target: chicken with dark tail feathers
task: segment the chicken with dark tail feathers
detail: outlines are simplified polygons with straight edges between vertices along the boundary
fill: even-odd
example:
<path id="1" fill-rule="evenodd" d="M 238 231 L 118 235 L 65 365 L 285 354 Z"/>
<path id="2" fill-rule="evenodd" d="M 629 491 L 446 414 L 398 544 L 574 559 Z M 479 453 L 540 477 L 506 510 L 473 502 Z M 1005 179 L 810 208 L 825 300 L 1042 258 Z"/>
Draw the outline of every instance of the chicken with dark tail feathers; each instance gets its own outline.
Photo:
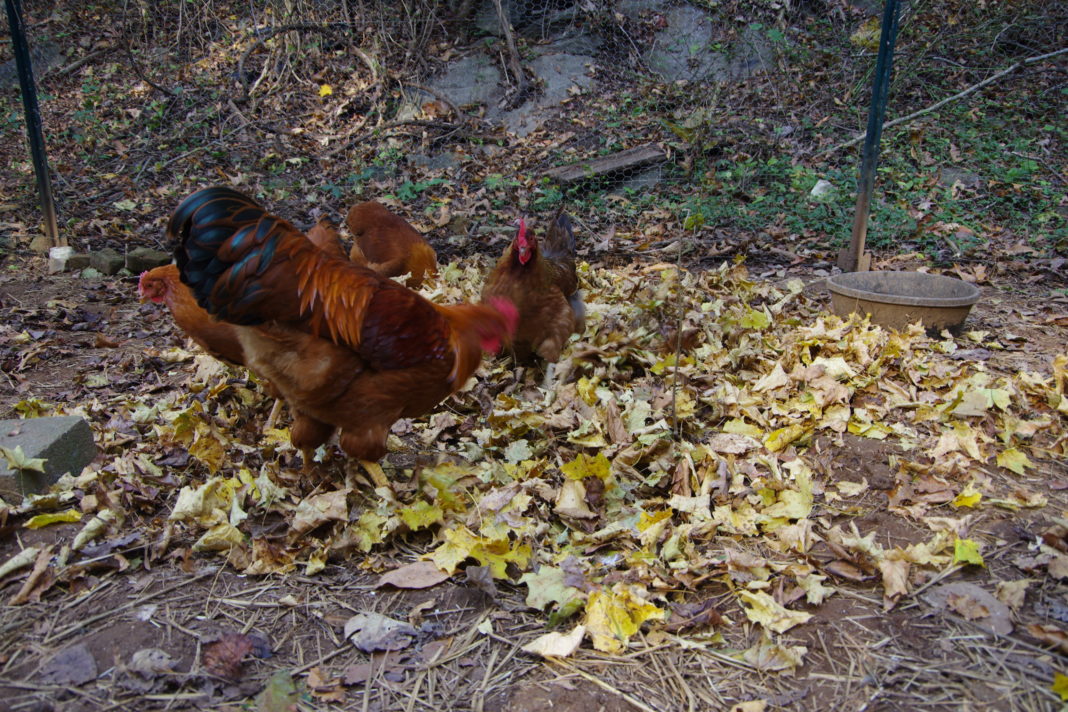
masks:
<path id="1" fill-rule="evenodd" d="M 219 319 L 235 325 L 249 368 L 269 380 L 287 400 L 294 416 L 290 440 L 304 453 L 306 467 L 312 450 L 325 443 L 340 428 L 339 444 L 346 453 L 361 460 L 378 460 L 385 454 L 387 433 L 397 419 L 422 415 L 463 386 L 478 366 L 484 351 L 496 352 L 516 331 L 517 308 L 508 299 L 496 298 L 481 304 L 437 305 L 401 285 L 316 246 L 287 221 L 269 213 L 251 199 L 229 187 L 213 187 L 196 192 L 179 206 L 168 225 L 182 281 L 190 287 L 199 305 Z"/>

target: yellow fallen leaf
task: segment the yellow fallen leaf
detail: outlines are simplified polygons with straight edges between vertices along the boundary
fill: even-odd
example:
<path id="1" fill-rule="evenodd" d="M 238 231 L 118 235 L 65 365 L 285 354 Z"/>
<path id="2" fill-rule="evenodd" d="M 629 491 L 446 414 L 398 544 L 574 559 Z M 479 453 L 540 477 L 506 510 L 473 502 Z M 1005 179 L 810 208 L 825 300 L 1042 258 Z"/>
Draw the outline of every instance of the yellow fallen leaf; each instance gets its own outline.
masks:
<path id="1" fill-rule="evenodd" d="M 777 429 L 768 434 L 764 441 L 765 446 L 773 452 L 778 452 L 797 440 L 806 434 L 807 430 L 805 426 L 799 424 L 795 424 L 786 427 Z"/>
<path id="2" fill-rule="evenodd" d="M 331 86 L 327 84 L 322 84 L 319 88 L 319 96 L 322 98 L 333 94 L 333 90 Z"/>
<path id="3" fill-rule="evenodd" d="M 645 599 L 646 592 L 638 586 L 618 582 L 612 589 L 601 589 L 591 593 L 587 602 L 585 626 L 591 637 L 595 648 L 603 652 L 618 653 L 624 649 L 631 636 L 637 632 L 646 620 L 662 620 L 667 613 Z"/>
<path id="4" fill-rule="evenodd" d="M 2 579 L 12 572 L 29 566 L 34 563 L 41 549 L 38 547 L 27 547 L 11 557 L 0 566 L 0 579 Z"/>
<path id="5" fill-rule="evenodd" d="M 607 480 L 610 474 L 610 462 L 602 452 L 594 457 L 581 453 L 577 457 L 561 466 L 561 472 L 571 480 L 580 480 L 590 477 L 596 477 L 602 480 Z"/>
<path id="6" fill-rule="evenodd" d="M 1059 695 L 1062 701 L 1068 701 L 1068 676 L 1060 673 L 1055 673 L 1053 682 L 1050 689 L 1055 693 Z"/>
<path id="7" fill-rule="evenodd" d="M 738 418 L 734 418 L 726 422 L 723 427 L 723 432 L 730 434 L 747 436 L 762 441 L 764 436 L 764 431 L 759 427 L 753 424 L 747 423 L 743 420 Z"/>
<path id="8" fill-rule="evenodd" d="M 954 563 L 963 563 L 984 566 L 984 560 L 980 553 L 978 543 L 969 539 L 964 539 L 956 538 L 954 544 Z"/>
<path id="9" fill-rule="evenodd" d="M 760 624 L 773 632 L 782 633 L 796 625 L 806 623 L 811 619 L 812 615 L 806 612 L 787 609 L 768 594 L 762 591 L 740 591 L 739 597 L 743 603 L 749 606 L 742 606 L 748 618 L 752 621 Z"/>
<path id="10" fill-rule="evenodd" d="M 74 508 L 60 512 L 54 512 L 39 514 L 32 517 L 23 525 L 30 529 L 37 529 L 57 523 L 71 523 L 80 521 L 82 518 L 82 513 Z"/>
<path id="11" fill-rule="evenodd" d="M 753 385 L 752 390 L 759 393 L 789 385 L 791 381 L 780 363 L 776 363 L 772 371 L 761 378 Z"/>
<path id="12" fill-rule="evenodd" d="M 204 551 L 228 551 L 234 546 L 244 544 L 244 536 L 238 529 L 227 522 L 221 522 L 204 533 L 191 549 L 195 552 Z"/>
<path id="13" fill-rule="evenodd" d="M 954 507 L 959 508 L 963 507 L 974 508 L 982 500 L 982 494 L 975 489 L 972 485 L 969 485 L 954 498 L 951 503 Z"/>
<path id="14" fill-rule="evenodd" d="M 998 454 L 996 460 L 998 465 L 1021 475 L 1025 474 L 1025 468 L 1034 466 L 1025 453 L 1014 447 L 1005 450 Z"/>

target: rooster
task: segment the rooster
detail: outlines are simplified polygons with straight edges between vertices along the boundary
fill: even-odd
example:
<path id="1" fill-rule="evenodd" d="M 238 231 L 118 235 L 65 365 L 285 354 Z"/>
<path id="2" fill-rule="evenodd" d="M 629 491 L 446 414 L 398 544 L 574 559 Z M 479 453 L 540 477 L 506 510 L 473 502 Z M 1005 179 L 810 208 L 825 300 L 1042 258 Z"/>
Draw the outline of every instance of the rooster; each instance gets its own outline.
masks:
<path id="1" fill-rule="evenodd" d="M 190 289 L 180 281 L 178 266 L 170 263 L 142 273 L 139 280 L 138 289 L 140 300 L 165 304 L 179 328 L 207 353 L 217 359 L 233 365 L 246 366 L 245 352 L 234 325 L 217 321 L 206 311 L 198 305 Z M 269 382 L 263 382 L 265 393 L 276 400 L 265 423 L 266 428 L 274 427 L 282 405 L 279 394 Z"/>
<path id="2" fill-rule="evenodd" d="M 346 218 L 346 224 L 355 241 L 350 253 L 350 258 L 353 262 L 366 266 L 384 277 L 396 277 L 410 273 L 405 285 L 416 290 L 422 285 L 425 277 L 436 274 L 437 266 L 435 251 L 411 225 L 376 201 L 366 201 L 351 208 Z"/>
<path id="3" fill-rule="evenodd" d="M 228 187 L 213 187 L 198 191 L 180 204 L 168 225 L 182 281 L 190 287 L 198 303 L 217 318 L 235 326 L 249 367 L 269 380 L 287 400 L 293 413 L 291 441 L 303 454 L 306 468 L 312 452 L 340 429 L 339 444 L 347 454 L 361 460 L 378 460 L 385 454 L 387 433 L 397 419 L 422 415 L 464 385 L 480 363 L 483 351 L 495 352 L 512 337 L 518 317 L 514 304 L 501 297 L 482 304 L 438 305 L 375 272 L 318 249 L 290 223 L 267 212 L 253 200 Z"/>
<path id="4" fill-rule="evenodd" d="M 549 387 L 552 382 L 553 363 L 558 360 L 564 346 L 572 333 L 582 333 L 585 325 L 585 307 L 581 298 L 575 266 L 575 239 L 569 216 L 560 209 L 556 214 L 542 241 L 527 232 L 525 219 L 519 218 L 516 236 L 505 250 L 487 279 L 482 292 L 482 299 L 505 298 L 514 303 L 519 311 L 519 324 L 513 341 L 515 354 L 521 361 L 536 355 L 548 362 L 544 386 Z"/>

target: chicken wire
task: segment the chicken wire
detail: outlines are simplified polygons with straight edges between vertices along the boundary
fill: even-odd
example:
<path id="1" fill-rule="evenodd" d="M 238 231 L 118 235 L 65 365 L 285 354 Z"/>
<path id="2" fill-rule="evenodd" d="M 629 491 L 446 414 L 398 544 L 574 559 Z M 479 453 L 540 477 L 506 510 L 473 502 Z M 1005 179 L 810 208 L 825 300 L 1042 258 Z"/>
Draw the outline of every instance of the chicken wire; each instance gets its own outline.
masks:
<path id="1" fill-rule="evenodd" d="M 663 235 L 665 220 L 686 217 L 688 200 L 715 192 L 717 166 L 729 161 L 741 134 L 776 136 L 760 122 L 738 120 L 725 104 L 726 88 L 758 83 L 777 61 L 774 37 L 758 20 L 762 11 L 771 23 L 783 7 L 775 0 L 754 3 L 755 13 L 728 22 L 708 4 L 657 0 L 409 0 L 397 3 L 332 0 L 272 0 L 261 4 L 210 0 L 202 3 L 144 1 L 76 6 L 40 4 L 28 8 L 35 47 L 53 47 L 62 36 L 68 47 L 39 71 L 46 104 L 72 100 L 85 102 L 73 115 L 85 125 L 51 127 L 48 143 L 59 159 L 61 212 L 152 194 L 168 210 L 182 195 L 212 182 L 234 182 L 304 227 L 323 214 L 338 216 L 356 200 L 390 200 L 446 253 L 494 240 L 516 214 L 549 214 L 563 201 L 584 231 L 607 237 L 648 231 L 648 246 L 671 241 Z M 104 176 L 88 191 L 79 182 L 82 173 Z M 157 231 L 161 215 L 143 232 Z M 23 167 L 11 156 L 6 169 Z"/>

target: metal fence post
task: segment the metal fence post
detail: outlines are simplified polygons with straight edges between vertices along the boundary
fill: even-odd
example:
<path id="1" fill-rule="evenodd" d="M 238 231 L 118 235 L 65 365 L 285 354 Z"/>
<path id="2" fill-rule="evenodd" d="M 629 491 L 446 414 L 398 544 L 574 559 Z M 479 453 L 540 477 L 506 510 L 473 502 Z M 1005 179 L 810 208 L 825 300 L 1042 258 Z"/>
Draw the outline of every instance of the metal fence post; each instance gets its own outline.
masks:
<path id="1" fill-rule="evenodd" d="M 24 109 L 28 139 L 39 191 L 46 235 L 52 246 L 66 245 L 66 240 L 59 237 L 55 208 L 50 183 L 50 177 L 31 62 L 19 0 L 5 0 L 6 8 Z"/>

